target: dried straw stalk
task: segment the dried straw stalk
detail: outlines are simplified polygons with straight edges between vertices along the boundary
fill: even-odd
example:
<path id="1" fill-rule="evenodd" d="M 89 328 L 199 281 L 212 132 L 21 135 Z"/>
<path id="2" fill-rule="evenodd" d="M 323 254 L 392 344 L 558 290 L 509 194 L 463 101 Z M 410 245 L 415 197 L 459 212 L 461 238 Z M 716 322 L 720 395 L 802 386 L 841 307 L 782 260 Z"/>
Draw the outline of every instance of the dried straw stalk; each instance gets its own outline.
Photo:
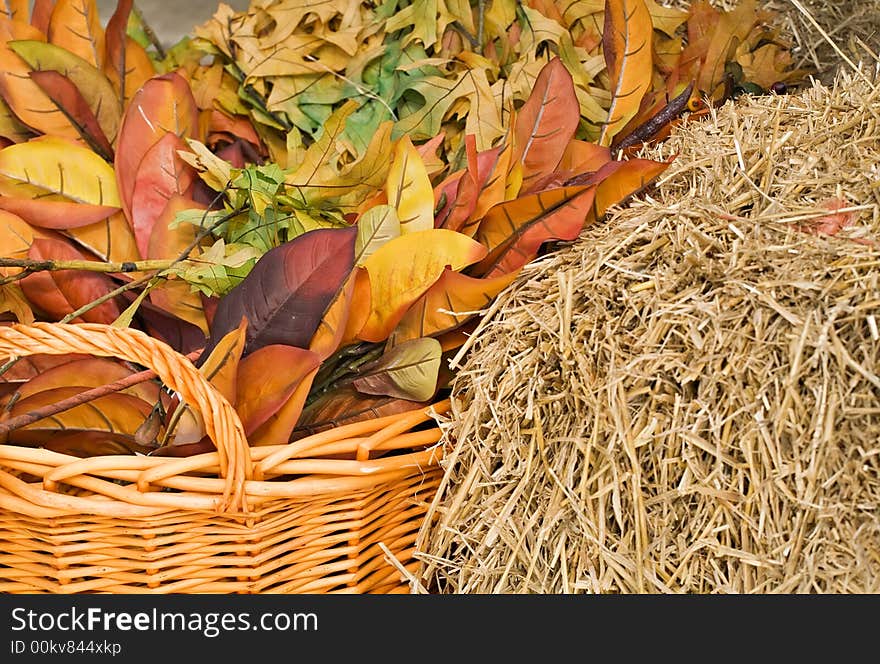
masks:
<path id="1" fill-rule="evenodd" d="M 472 340 L 454 386 L 452 416 L 443 424 L 444 438 L 455 446 L 446 461 L 446 473 L 416 546 L 424 566 L 420 581 L 431 590 L 450 593 L 668 592 L 717 593 L 880 593 L 880 245 L 880 87 L 844 71 L 829 89 L 818 83 L 798 96 L 741 97 L 702 121 L 681 125 L 662 146 L 645 153 L 655 159 L 679 154 L 655 191 L 584 232 L 578 241 L 533 263 L 493 307 Z M 832 238 L 806 232 L 829 215 L 824 200 L 844 198 L 853 223 Z"/>

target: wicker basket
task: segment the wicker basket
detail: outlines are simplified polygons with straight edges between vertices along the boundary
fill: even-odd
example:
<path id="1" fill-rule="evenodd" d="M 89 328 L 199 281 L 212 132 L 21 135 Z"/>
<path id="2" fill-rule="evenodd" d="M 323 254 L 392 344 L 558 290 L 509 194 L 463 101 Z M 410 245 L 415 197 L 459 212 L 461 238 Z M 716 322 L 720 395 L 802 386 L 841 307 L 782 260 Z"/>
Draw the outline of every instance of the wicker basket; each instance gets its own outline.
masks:
<path id="1" fill-rule="evenodd" d="M 412 558 L 415 538 L 440 481 L 440 431 L 431 414 L 445 412 L 448 401 L 407 413 L 337 427 L 287 444 L 249 448 L 235 410 L 187 359 L 161 342 L 139 331 L 92 324 L 39 324 L 0 327 L 0 357 L 76 353 L 118 357 L 151 368 L 164 383 L 201 414 L 218 451 L 185 458 L 118 455 L 81 458 L 20 446 L 0 445 L 0 592 L 219 593 L 409 592 L 404 569 L 414 573 L 419 563 Z"/>

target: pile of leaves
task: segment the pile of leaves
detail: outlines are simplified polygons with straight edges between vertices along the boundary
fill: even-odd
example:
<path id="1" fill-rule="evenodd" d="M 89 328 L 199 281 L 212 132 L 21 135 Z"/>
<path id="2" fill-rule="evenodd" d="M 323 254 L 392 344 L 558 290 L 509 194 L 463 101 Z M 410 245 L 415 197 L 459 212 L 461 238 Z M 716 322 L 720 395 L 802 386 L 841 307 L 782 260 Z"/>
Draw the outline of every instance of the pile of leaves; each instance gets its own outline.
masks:
<path id="1" fill-rule="evenodd" d="M 780 92 L 800 78 L 771 16 L 747 0 L 728 13 L 696 1 L 687 11 L 663 7 L 650 0 L 583 0 L 577 3 L 445 0 L 310 3 L 305 0 L 254 1 L 246 13 L 221 4 L 214 18 L 166 51 L 123 0 L 103 28 L 93 0 L 0 2 L 0 307 L 6 321 L 96 322 L 142 330 L 189 356 L 238 411 L 251 445 L 278 443 L 357 419 L 407 410 L 437 398 L 451 380 L 443 358 L 460 347 L 479 314 L 530 260 L 560 241 L 567 241 L 660 175 L 669 163 L 637 158 L 634 151 L 690 112 L 743 93 Z M 2 367 L 0 433 L 5 441 L 79 455 L 128 453 L 186 455 L 212 449 L 199 416 L 138 367 L 110 359 L 71 356 L 13 358 Z"/>

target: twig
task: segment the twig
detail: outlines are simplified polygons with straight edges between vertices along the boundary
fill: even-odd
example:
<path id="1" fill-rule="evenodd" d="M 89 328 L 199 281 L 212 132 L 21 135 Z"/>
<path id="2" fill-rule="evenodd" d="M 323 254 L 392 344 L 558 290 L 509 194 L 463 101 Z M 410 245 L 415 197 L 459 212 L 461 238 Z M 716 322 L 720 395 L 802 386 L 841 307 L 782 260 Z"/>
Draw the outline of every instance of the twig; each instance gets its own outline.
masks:
<path id="1" fill-rule="evenodd" d="M 109 292 L 82 306 L 78 309 L 64 316 L 59 322 L 62 323 L 68 323 L 87 312 L 105 302 L 127 291 L 138 287 L 150 281 L 158 276 L 157 271 L 141 278 L 127 283 Z"/>
<path id="2" fill-rule="evenodd" d="M 138 7 L 133 5 L 132 9 L 144 32 L 150 42 L 156 50 L 157 54 L 159 60 L 164 60 L 166 56 L 166 53 L 160 41 L 152 28 L 145 19 L 142 12 Z"/>
<path id="3" fill-rule="evenodd" d="M 99 398 L 156 378 L 157 374 L 152 370 L 144 370 L 100 387 L 96 387 L 55 403 L 43 406 L 0 423 L 0 440 L 5 440 L 8 433 L 17 429 Z M 192 361 L 199 357 L 204 349 L 198 349 L 185 356 Z"/>
<path id="4" fill-rule="evenodd" d="M 22 279 L 31 273 L 41 271 L 81 270 L 104 273 L 125 273 L 166 269 L 173 266 L 174 262 L 166 259 L 119 262 L 112 262 L 81 260 L 42 260 L 7 258 L 0 258 L 0 267 L 23 268 L 22 272 L 0 279 L 0 286 Z"/>

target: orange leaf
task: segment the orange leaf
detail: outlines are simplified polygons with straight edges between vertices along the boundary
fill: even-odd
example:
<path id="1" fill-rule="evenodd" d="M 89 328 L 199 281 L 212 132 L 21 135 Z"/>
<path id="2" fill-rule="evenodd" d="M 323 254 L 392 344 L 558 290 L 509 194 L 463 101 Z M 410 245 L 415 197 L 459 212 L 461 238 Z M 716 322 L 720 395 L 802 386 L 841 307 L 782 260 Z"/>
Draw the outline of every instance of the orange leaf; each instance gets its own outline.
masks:
<path id="1" fill-rule="evenodd" d="M 36 272 L 21 280 L 21 287 L 30 302 L 55 320 L 59 319 L 113 290 L 117 286 L 106 274 L 83 270 L 61 270 L 52 272 Z M 60 240 L 39 238 L 34 240 L 28 253 L 28 257 L 34 260 L 83 260 L 87 258 L 67 242 Z M 119 317 L 121 310 L 115 301 L 111 299 L 91 309 L 72 322 L 88 322 L 110 324 Z"/>
<path id="2" fill-rule="evenodd" d="M 301 415 L 305 401 L 308 395 L 315 376 L 318 371 L 318 367 L 315 368 L 305 376 L 281 408 L 249 436 L 249 443 L 255 446 L 264 445 L 283 444 L 287 443 Z"/>
<path id="3" fill-rule="evenodd" d="M 45 40 L 45 35 L 28 24 L 18 21 L 11 21 L 4 16 L 0 16 L 0 93 L 17 118 L 26 125 L 43 134 L 79 140 L 79 133 L 66 117 L 29 76 L 31 69 L 24 61 L 7 46 L 7 42 L 13 40 Z"/>
<path id="4" fill-rule="evenodd" d="M 50 17 L 47 36 L 49 43 L 62 47 L 87 61 L 98 69 L 102 69 L 104 58 L 104 32 L 102 28 L 95 0 L 57 0 Z"/>
<path id="5" fill-rule="evenodd" d="M 117 90 L 120 110 L 126 108 L 129 101 L 142 86 L 156 73 L 149 56 L 141 46 L 128 37 L 126 31 L 129 15 L 132 8 L 133 0 L 118 0 L 116 9 L 107 24 L 105 35 L 105 51 L 104 72 Z"/>
<path id="6" fill-rule="evenodd" d="M 549 240 L 572 240 L 576 238 L 585 224 L 594 202 L 595 186 L 573 186 L 552 189 L 528 195 L 497 205 L 489 210 L 480 225 L 475 238 L 488 249 L 488 256 L 471 271 L 478 276 L 497 276 L 519 268 L 534 258 L 543 243 Z"/>
<path id="7" fill-rule="evenodd" d="M 318 367 L 321 360 L 317 355 L 307 350 L 291 346 L 275 344 L 261 347 L 240 361 L 237 379 L 238 391 L 235 406 L 244 427 L 245 433 L 249 436 L 283 408 L 299 387 Z"/>
<path id="8" fill-rule="evenodd" d="M 671 162 L 658 162 L 650 160 L 634 158 L 626 161 L 617 161 L 606 164 L 597 171 L 593 179 L 598 182 L 594 205 L 593 216 L 590 221 L 601 218 L 610 206 L 620 203 L 643 189 L 668 168 Z"/>
<path id="9" fill-rule="evenodd" d="M 79 386 L 83 389 L 100 387 L 127 377 L 134 372 L 117 361 L 105 358 L 89 357 L 86 359 L 74 360 L 48 369 L 17 389 L 21 398 L 26 398 L 43 391 L 74 385 Z M 157 381 L 146 381 L 121 390 L 119 392 L 129 394 L 151 404 L 158 403 L 161 391 Z"/>
<path id="10" fill-rule="evenodd" d="M 365 268 L 357 267 L 354 271 L 355 277 L 354 292 L 352 293 L 346 326 L 338 346 L 341 347 L 357 341 L 357 337 L 368 319 L 371 311 L 371 288 L 369 274 Z"/>
<path id="11" fill-rule="evenodd" d="M 587 141 L 573 140 L 568 144 L 559 166 L 560 170 L 578 174 L 597 170 L 612 159 L 610 149 Z"/>
<path id="12" fill-rule="evenodd" d="M 11 197 L 0 194 L 0 208 L 21 217 L 34 226 L 49 229 L 70 229 L 97 223 L 118 212 L 119 208 L 80 203 Z"/>
<path id="13" fill-rule="evenodd" d="M 151 412 L 152 405 L 128 394 L 112 393 L 107 395 L 38 421 L 10 434 L 11 441 L 33 443 L 51 440 L 60 430 L 95 431 L 132 435 Z M 42 391 L 31 396 L 17 401 L 10 411 L 10 416 L 15 417 L 74 396 L 84 391 L 85 387 L 69 385 Z"/>
<path id="14" fill-rule="evenodd" d="M 0 377 L 0 382 L 23 383 L 57 366 L 79 360 L 92 358 L 88 355 L 71 353 L 60 355 L 38 354 L 23 357 L 4 373 Z"/>
<path id="15" fill-rule="evenodd" d="M 580 109 L 571 75 L 558 57 L 554 57 L 541 69 L 529 98 L 517 114 L 515 123 L 513 163 L 521 162 L 523 171 L 522 190 L 527 191 L 531 183 L 556 169 L 569 142 L 573 137 L 580 119 Z"/>
<path id="16" fill-rule="evenodd" d="M 0 12 L 8 18 L 17 21 L 26 23 L 28 19 L 29 7 L 30 2 L 27 0 L 0 0 Z"/>
<path id="17" fill-rule="evenodd" d="M 33 0 L 30 24 L 45 34 L 48 33 L 49 22 L 55 5 L 56 0 Z"/>
<path id="18" fill-rule="evenodd" d="M 148 151 L 169 132 L 180 138 L 195 137 L 198 130 L 198 111 L 188 83 L 183 77 L 174 72 L 149 79 L 135 94 L 126 111 L 119 133 L 116 149 L 115 166 L 119 192 L 123 207 L 129 217 L 139 168 Z"/>
<path id="19" fill-rule="evenodd" d="M 338 349 L 346 330 L 357 278 L 357 271 L 364 268 L 355 268 L 326 310 L 313 337 L 309 343 L 309 350 L 313 352 L 323 360 L 329 357 Z"/>
<path id="20" fill-rule="evenodd" d="M 459 270 L 480 260 L 486 255 L 486 248 L 465 235 L 444 229 L 431 229 L 407 234 L 394 239 L 383 245 L 363 263 L 370 275 L 371 291 L 371 313 L 366 323 L 358 335 L 360 339 L 367 341 L 380 341 L 386 338 L 402 318 L 407 308 L 421 296 L 442 274 L 447 265 L 454 270 Z"/>
<path id="21" fill-rule="evenodd" d="M 155 225 L 173 196 L 187 197 L 191 191 L 195 177 L 194 170 L 178 156 L 177 151 L 187 149 L 186 145 L 176 134 L 169 132 L 164 135 L 146 152 L 137 169 L 131 199 L 130 220 L 140 254 L 144 256 L 148 255 L 151 238 Z"/>
<path id="22" fill-rule="evenodd" d="M 0 211 L 0 256 L 7 258 L 25 258 L 33 240 L 37 237 L 46 238 L 59 236 L 42 231 L 30 225 L 18 216 L 10 212 Z M 0 268 L 0 275 L 11 274 L 10 269 L 18 273 L 19 268 Z"/>
<path id="23" fill-rule="evenodd" d="M 50 99 L 58 106 L 76 128 L 83 140 L 98 154 L 106 160 L 112 161 L 113 155 L 113 148 L 86 100 L 71 80 L 59 72 L 51 70 L 31 72 L 30 76 Z"/>
<path id="24" fill-rule="evenodd" d="M 79 245 L 89 250 L 103 260 L 115 262 L 137 261 L 141 259 L 135 241 L 133 232 L 123 213 L 120 211 L 98 222 L 65 230 L 65 234 L 74 240 Z"/>
<path id="25" fill-rule="evenodd" d="M 408 310 L 392 334 L 391 339 L 394 345 L 416 338 L 439 335 L 457 328 L 483 309 L 508 285 L 517 277 L 518 269 L 491 279 L 482 279 L 468 276 L 446 268 L 438 280 Z"/>
<path id="26" fill-rule="evenodd" d="M 247 320 L 243 318 L 238 328 L 226 334 L 218 343 L 204 362 L 198 369 L 230 403 L 235 403 L 237 396 L 237 384 L 239 365 L 244 347 Z"/>
<path id="27" fill-rule="evenodd" d="M 179 224 L 172 228 L 170 225 L 179 211 L 191 209 L 205 209 L 205 206 L 184 196 L 172 195 L 165 207 L 153 225 L 145 259 L 175 259 L 194 243 L 198 232 L 197 227 L 191 224 Z M 148 297 L 154 305 L 178 317 L 199 327 L 206 336 L 208 333 L 208 325 L 205 315 L 203 302 L 199 294 L 194 292 L 186 282 L 174 279 L 170 279 L 151 290 Z"/>
<path id="28" fill-rule="evenodd" d="M 644 0 L 606 0 L 603 39 L 604 56 L 611 81 L 612 98 L 607 120 L 600 133 L 599 144 L 608 147 L 616 134 L 638 113 L 642 99 L 651 86 L 653 73 L 652 45 L 653 33 L 653 22 Z"/>

